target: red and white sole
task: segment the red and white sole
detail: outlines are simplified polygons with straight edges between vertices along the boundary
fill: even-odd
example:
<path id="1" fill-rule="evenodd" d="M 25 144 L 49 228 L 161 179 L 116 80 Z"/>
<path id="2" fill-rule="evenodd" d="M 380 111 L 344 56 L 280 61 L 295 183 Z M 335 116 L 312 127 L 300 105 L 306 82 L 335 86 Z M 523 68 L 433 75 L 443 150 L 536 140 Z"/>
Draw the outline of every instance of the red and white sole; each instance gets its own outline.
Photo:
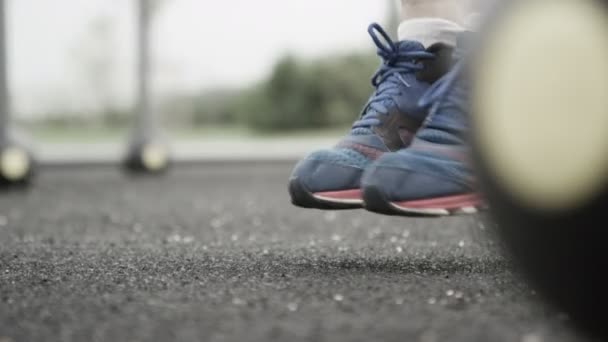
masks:
<path id="1" fill-rule="evenodd" d="M 312 196 L 317 200 L 322 202 L 339 204 L 352 205 L 358 205 L 363 206 L 363 200 L 362 191 L 359 189 L 353 189 L 351 190 L 334 191 L 328 192 L 323 192 L 313 193 Z"/>
<path id="2" fill-rule="evenodd" d="M 412 215 L 435 216 L 468 215 L 475 214 L 487 208 L 479 194 L 472 193 L 463 195 L 449 196 L 430 199 L 410 201 L 390 202 L 391 209 L 404 214 Z"/>

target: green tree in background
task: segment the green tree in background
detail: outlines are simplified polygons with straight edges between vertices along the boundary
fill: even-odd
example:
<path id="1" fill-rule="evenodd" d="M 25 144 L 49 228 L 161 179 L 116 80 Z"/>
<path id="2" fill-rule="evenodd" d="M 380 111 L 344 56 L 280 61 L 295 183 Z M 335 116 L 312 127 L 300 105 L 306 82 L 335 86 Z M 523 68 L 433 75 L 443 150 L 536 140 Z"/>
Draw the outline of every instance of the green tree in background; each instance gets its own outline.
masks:
<path id="1" fill-rule="evenodd" d="M 247 91 L 237 101 L 236 112 L 240 122 L 254 129 L 262 131 L 277 131 L 334 127 L 347 125 L 357 118 L 370 92 L 369 78 L 376 66 L 375 57 L 363 55 L 350 55 L 352 56 L 335 57 L 308 62 L 300 61 L 290 56 L 284 58 L 276 65 L 269 79 Z"/>

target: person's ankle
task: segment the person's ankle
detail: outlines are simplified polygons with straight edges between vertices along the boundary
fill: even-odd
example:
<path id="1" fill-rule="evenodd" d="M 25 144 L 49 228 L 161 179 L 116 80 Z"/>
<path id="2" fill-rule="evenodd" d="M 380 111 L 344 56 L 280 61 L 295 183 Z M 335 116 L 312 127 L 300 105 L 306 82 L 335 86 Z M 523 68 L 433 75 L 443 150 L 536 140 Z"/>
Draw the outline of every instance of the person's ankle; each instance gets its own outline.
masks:
<path id="1" fill-rule="evenodd" d="M 407 19 L 401 22 L 399 26 L 398 33 L 399 40 L 413 40 L 421 42 L 427 48 L 438 43 L 441 43 L 455 47 L 458 34 L 466 29 L 455 22 L 444 19 L 431 17 L 424 17 L 422 18 L 417 18 Z"/>

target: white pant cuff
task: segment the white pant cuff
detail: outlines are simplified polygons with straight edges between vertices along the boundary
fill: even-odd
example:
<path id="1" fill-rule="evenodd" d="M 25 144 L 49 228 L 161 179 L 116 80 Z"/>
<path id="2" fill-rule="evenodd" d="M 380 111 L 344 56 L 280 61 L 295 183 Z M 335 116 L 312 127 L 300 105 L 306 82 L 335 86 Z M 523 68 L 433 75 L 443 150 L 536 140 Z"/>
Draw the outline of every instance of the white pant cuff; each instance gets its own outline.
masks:
<path id="1" fill-rule="evenodd" d="M 398 33 L 399 40 L 412 40 L 421 42 L 427 48 L 437 43 L 443 43 L 448 45 L 455 46 L 458 34 L 466 29 L 455 22 L 439 18 L 415 18 L 403 21 L 399 26 Z"/>

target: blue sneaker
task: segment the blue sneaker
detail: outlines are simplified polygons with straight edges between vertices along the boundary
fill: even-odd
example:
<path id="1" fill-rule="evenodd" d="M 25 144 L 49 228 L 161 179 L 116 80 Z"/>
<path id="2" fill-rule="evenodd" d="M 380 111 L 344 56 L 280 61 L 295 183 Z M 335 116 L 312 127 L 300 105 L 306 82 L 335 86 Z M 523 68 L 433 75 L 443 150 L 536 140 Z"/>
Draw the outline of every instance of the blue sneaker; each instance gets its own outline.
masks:
<path id="1" fill-rule="evenodd" d="M 383 214 L 411 216 L 445 216 L 455 214 L 467 214 L 476 213 L 483 203 L 475 188 L 475 179 L 471 164 L 471 156 L 468 138 L 468 89 L 467 82 L 462 79 L 463 62 L 461 61 L 447 74 L 429 89 L 420 102 L 420 107 L 431 107 L 431 112 L 409 147 L 395 153 L 386 153 L 367 169 L 362 181 L 362 186 L 366 209 Z"/>
<path id="2" fill-rule="evenodd" d="M 289 190 L 293 204 L 301 207 L 323 209 L 344 209 L 361 208 L 363 204 L 360 182 L 364 170 L 384 153 L 401 149 L 409 145 L 416 132 L 425 120 L 429 109 L 419 107 L 417 103 L 433 82 L 440 78 L 450 67 L 452 49 L 444 45 L 436 45 L 427 50 L 421 43 L 414 41 L 393 42 L 383 29 L 377 24 L 371 24 L 368 31 L 378 49 L 378 54 L 382 60 L 382 64 L 371 80 L 375 90 L 363 110 L 359 120 L 355 122 L 349 135 L 344 138 L 333 148 L 315 152 L 298 163 L 289 179 Z"/>

